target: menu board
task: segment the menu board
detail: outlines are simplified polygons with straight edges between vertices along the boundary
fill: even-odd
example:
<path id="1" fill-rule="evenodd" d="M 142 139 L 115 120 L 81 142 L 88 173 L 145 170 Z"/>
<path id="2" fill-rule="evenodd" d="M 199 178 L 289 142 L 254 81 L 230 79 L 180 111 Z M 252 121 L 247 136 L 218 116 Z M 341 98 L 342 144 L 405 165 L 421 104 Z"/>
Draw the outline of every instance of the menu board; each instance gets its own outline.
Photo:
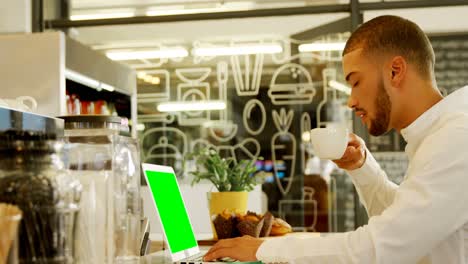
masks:
<path id="1" fill-rule="evenodd" d="M 452 34 L 448 35 L 429 36 L 429 37 L 434 50 L 436 59 L 435 68 L 436 79 L 439 88 L 445 96 L 446 95 L 461 87 L 468 85 L 468 34 Z"/>

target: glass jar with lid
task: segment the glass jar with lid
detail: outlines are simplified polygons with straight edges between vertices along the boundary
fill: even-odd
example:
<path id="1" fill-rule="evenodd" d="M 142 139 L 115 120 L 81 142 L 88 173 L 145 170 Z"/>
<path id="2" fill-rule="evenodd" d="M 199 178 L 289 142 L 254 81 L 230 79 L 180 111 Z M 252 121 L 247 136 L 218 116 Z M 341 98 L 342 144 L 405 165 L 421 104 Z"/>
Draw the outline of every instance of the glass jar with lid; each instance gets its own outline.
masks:
<path id="1" fill-rule="evenodd" d="M 73 263 L 74 235 L 74 227 L 76 213 L 78 212 L 81 189 L 80 183 L 65 171 L 61 158 L 62 143 L 56 140 L 55 136 L 37 132 L 17 131 L 11 130 L 0 133 L 0 202 L 17 205 L 23 211 L 23 217 L 19 230 L 19 257 L 21 263 Z"/>
<path id="2" fill-rule="evenodd" d="M 65 126 L 65 137 L 67 152 L 67 166 L 70 170 L 81 182 L 83 186 L 83 192 L 81 205 L 83 209 L 78 218 L 77 225 L 77 255 L 78 263 L 111 263 L 129 259 L 137 259 L 140 251 L 140 228 L 141 214 L 140 191 L 140 163 L 137 140 L 124 135 L 128 133 L 128 128 L 122 118 L 113 116 L 91 115 L 83 115 L 81 116 L 64 116 Z"/>

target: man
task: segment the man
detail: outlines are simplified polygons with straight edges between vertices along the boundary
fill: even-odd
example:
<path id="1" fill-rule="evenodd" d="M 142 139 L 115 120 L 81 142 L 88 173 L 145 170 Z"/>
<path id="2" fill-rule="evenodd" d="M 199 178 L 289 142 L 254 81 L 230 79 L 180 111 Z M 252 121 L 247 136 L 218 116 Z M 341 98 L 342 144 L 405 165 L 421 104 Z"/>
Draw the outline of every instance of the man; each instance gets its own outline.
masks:
<path id="1" fill-rule="evenodd" d="M 416 24 L 400 17 L 390 16 L 381 16 L 364 23 L 355 31 L 347 42 L 343 55 L 344 74 L 352 89 L 348 104 L 362 120 L 372 135 L 378 136 L 393 128 L 399 132 L 407 142 L 406 152 L 409 158 L 409 166 L 404 181 L 398 186 L 390 182 L 360 138 L 352 134 L 345 155 L 335 163 L 350 174 L 370 218 L 368 225 L 359 228 L 355 231 L 305 239 L 287 237 L 265 241 L 249 237 L 220 241 L 206 254 L 206 260 L 227 256 L 241 260 L 260 260 L 264 262 L 317 263 L 468 263 L 468 165 L 468 87 L 461 88 L 445 98 L 441 96 L 436 85 L 434 73 L 434 54 L 428 38 Z"/>

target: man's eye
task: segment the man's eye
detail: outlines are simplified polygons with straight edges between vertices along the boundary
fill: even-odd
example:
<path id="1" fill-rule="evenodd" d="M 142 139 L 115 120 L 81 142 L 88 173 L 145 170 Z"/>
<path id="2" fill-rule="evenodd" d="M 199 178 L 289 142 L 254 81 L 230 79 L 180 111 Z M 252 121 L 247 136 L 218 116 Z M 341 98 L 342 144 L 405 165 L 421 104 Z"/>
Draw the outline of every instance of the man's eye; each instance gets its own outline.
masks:
<path id="1" fill-rule="evenodd" d="M 359 83 L 359 81 L 357 82 L 355 82 L 352 87 L 356 87 Z"/>

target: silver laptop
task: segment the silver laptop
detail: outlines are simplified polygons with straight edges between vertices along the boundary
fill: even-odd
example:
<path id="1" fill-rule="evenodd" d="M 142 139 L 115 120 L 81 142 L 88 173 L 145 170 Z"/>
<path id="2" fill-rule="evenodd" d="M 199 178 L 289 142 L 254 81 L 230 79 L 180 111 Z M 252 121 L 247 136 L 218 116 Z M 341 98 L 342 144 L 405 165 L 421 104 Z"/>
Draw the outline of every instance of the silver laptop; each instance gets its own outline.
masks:
<path id="1" fill-rule="evenodd" d="M 201 252 L 194 234 L 188 213 L 185 206 L 177 181 L 175 173 L 172 167 L 157 165 L 143 163 L 142 165 L 146 181 L 152 194 L 153 199 L 170 252 L 171 256 L 173 262 L 183 264 L 218 263 L 234 262 L 241 263 L 233 260 L 225 259 L 216 262 L 203 262 L 203 256 L 205 252 Z"/>

